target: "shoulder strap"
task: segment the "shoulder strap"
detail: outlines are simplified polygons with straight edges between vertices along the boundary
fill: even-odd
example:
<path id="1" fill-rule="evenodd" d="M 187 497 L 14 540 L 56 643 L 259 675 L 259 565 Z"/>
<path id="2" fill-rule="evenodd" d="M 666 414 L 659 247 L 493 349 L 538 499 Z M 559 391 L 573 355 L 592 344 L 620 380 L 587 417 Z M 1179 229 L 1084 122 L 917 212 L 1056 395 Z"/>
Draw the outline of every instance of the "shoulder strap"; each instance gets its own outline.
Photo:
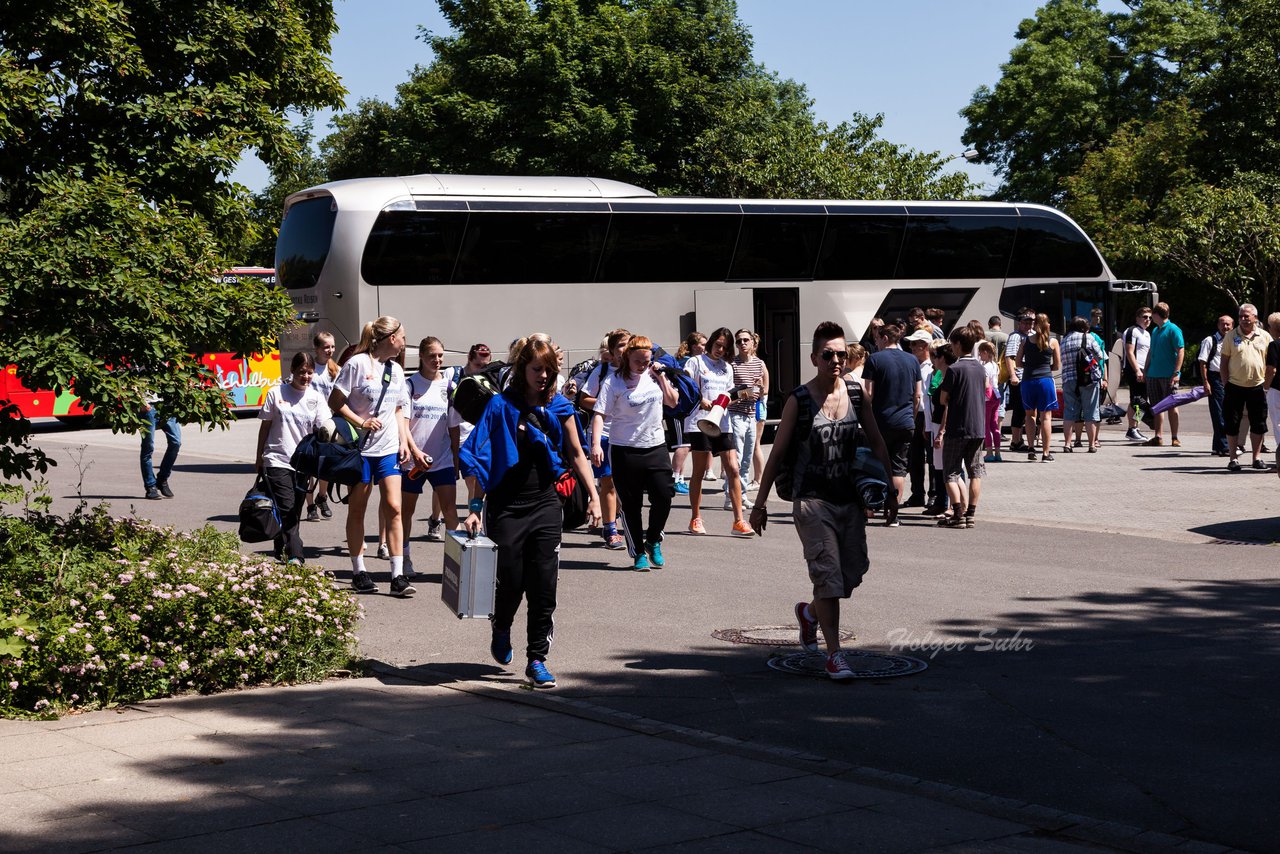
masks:
<path id="1" fill-rule="evenodd" d="M 797 401 L 797 432 L 795 438 L 801 441 L 806 441 L 811 431 L 814 418 L 814 409 L 812 395 L 804 383 L 791 392 Z"/>
<path id="2" fill-rule="evenodd" d="M 1219 339 L 1216 333 L 1210 336 L 1211 342 L 1210 352 L 1206 363 L 1211 362 L 1217 353 L 1220 343 Z"/>
<path id="3" fill-rule="evenodd" d="M 382 381 L 382 389 L 377 401 L 373 409 L 375 416 L 379 413 L 381 405 L 384 399 L 393 374 L 392 362 L 390 359 L 385 363 Z M 360 441 L 359 448 L 362 449 L 367 442 L 371 433 L 367 431 Z"/>

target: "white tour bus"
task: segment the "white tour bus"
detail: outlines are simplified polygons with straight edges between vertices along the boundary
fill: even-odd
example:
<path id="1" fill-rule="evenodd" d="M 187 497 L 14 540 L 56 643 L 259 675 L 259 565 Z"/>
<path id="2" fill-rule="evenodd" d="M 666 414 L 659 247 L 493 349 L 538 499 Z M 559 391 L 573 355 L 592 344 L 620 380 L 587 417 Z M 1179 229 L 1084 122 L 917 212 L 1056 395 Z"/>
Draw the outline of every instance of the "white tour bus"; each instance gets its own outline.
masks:
<path id="1" fill-rule="evenodd" d="M 771 413 L 808 371 L 809 334 L 823 319 L 839 321 L 852 341 L 864 337 L 873 318 L 901 318 L 913 306 L 942 308 L 947 331 L 957 322 L 1012 315 L 1023 304 L 1050 315 L 1059 333 L 1071 316 L 1101 309 L 1110 342 L 1138 304 L 1151 300 L 1149 283 L 1117 282 L 1090 239 L 1064 214 L 1043 206 L 986 202 L 916 202 L 668 198 L 616 181 L 585 178 L 421 175 L 339 181 L 300 191 L 287 199 L 275 257 L 279 284 L 288 289 L 302 324 L 282 336 L 280 351 L 285 363 L 321 330 L 334 333 L 339 351 L 358 340 L 362 323 L 386 314 L 402 320 L 412 349 L 424 335 L 440 337 L 449 353 L 464 354 L 473 343 L 487 343 L 499 360 L 513 339 L 537 331 L 547 333 L 568 352 L 569 364 L 595 354 L 602 335 L 619 326 L 647 336 L 673 353 L 688 332 L 749 327 L 761 334 L 761 353 L 772 375 Z"/>

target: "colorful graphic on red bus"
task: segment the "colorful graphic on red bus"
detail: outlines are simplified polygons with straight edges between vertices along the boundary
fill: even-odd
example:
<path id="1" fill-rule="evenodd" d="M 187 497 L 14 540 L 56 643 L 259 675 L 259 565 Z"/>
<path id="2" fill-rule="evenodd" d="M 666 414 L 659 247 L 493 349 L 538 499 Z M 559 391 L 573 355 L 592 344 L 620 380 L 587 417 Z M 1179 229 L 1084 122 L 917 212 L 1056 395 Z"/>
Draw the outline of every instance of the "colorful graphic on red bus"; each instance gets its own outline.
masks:
<path id="1" fill-rule="evenodd" d="M 214 375 L 218 384 L 227 395 L 229 409 L 259 408 L 271 387 L 281 383 L 280 358 L 277 349 L 267 353 L 240 359 L 229 353 L 206 354 L 199 359 Z M 58 395 L 51 391 L 28 389 L 19 377 L 15 366 L 9 364 L 0 375 L 0 399 L 16 404 L 22 416 L 29 418 L 54 417 L 72 418 L 91 415 L 92 408 L 81 406 L 80 399 L 67 390 Z M 275 285 L 275 270 L 268 268 L 233 268 L 222 276 L 223 284 L 234 284 L 247 277 L 259 279 Z"/>

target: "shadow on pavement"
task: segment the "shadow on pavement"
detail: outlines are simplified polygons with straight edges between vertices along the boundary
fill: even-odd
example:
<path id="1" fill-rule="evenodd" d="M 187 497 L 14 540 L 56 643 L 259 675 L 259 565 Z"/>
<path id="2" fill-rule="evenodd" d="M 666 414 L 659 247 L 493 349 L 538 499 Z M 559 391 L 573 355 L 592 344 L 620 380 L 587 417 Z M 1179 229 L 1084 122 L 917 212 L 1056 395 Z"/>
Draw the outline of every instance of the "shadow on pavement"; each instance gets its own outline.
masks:
<path id="1" fill-rule="evenodd" d="M 1244 519 L 1201 526 L 1188 529 L 1193 532 L 1228 541 L 1245 541 L 1251 543 L 1274 545 L 1280 542 L 1280 518 L 1270 517 L 1266 518 Z M 1265 561 L 1274 561 L 1280 556 L 1263 553 L 1258 556 Z"/>

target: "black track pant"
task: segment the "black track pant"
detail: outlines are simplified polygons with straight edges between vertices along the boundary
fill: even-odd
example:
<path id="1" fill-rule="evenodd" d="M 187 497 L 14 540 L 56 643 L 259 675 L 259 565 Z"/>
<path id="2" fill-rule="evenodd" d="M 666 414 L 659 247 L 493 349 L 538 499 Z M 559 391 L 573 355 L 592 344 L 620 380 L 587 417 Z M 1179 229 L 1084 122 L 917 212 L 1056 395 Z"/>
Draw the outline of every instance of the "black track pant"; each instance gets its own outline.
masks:
<path id="1" fill-rule="evenodd" d="M 496 597 L 493 624 L 496 629 L 510 631 L 522 599 L 527 599 L 527 656 L 529 660 L 546 660 L 553 638 L 559 558 L 562 529 L 562 510 L 558 496 L 550 491 L 547 498 L 531 506 L 516 508 L 490 506 L 487 511 L 485 528 L 488 537 L 498 544 Z"/>
<path id="2" fill-rule="evenodd" d="M 639 555 L 645 545 L 661 542 L 670 511 L 674 494 L 674 482 L 670 459 L 665 444 L 647 448 L 636 448 L 610 444 L 610 455 L 614 484 L 618 494 L 625 522 L 625 533 L 632 556 Z M 646 493 L 650 501 L 649 526 L 644 528 L 642 516 L 643 504 Z"/>
<path id="3" fill-rule="evenodd" d="M 286 560 L 291 558 L 304 559 L 303 545 L 299 532 L 299 523 L 306 490 L 307 477 L 299 475 L 291 469 L 272 467 L 265 467 L 264 473 L 281 519 L 282 531 L 274 540 L 274 545 L 277 555 L 283 554 Z"/>

